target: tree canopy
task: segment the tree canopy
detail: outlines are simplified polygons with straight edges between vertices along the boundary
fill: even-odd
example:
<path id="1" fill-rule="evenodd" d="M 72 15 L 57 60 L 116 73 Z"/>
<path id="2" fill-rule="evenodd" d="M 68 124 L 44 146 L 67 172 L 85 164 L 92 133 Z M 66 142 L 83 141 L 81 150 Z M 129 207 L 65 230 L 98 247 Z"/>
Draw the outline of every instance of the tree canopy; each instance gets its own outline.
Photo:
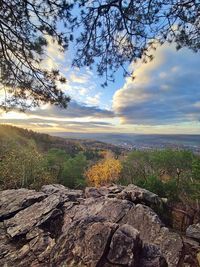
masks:
<path id="1" fill-rule="evenodd" d="M 70 1 L 60 0 L 0 0 L 0 67 L 1 73 L 0 78 L 1 90 L 5 90 L 5 101 L 1 102 L 1 107 L 7 108 L 19 107 L 24 108 L 44 102 L 66 107 L 70 99 L 57 87 L 57 81 L 66 82 L 57 70 L 46 70 L 41 64 L 44 57 L 47 44 L 47 36 L 51 36 L 60 46 L 62 50 L 67 49 L 69 41 L 75 44 L 73 65 L 78 67 L 87 66 L 91 67 L 96 66 L 98 74 L 105 76 L 105 86 L 108 81 L 114 81 L 114 74 L 119 68 L 123 68 L 124 75 L 128 75 L 127 64 L 140 58 L 145 62 L 154 59 L 149 48 L 154 48 L 166 42 L 175 43 L 177 48 L 187 47 L 196 52 L 200 49 L 200 2 L 196 0 L 105 0 L 74 0 Z"/>
<path id="2" fill-rule="evenodd" d="M 78 49 L 74 62 L 77 66 L 92 65 L 96 61 L 97 70 L 100 75 L 106 74 L 106 81 L 114 78 L 113 75 L 116 70 L 121 67 L 124 68 L 124 75 L 128 74 L 124 64 L 126 64 L 143 57 L 144 62 L 153 58 L 148 48 L 156 48 L 157 44 L 162 44 L 166 42 L 172 42 L 176 43 L 177 50 L 183 47 L 188 47 L 194 51 L 198 51 L 200 47 L 200 2 L 193 0 L 186 0 L 182 1 L 178 0 L 106 0 L 102 1 L 96 0 L 92 1 L 86 0 L 81 0 L 79 6 L 81 10 L 80 15 L 74 22 L 74 28 L 82 26 L 82 31 L 77 40 Z"/>
<path id="3" fill-rule="evenodd" d="M 0 80 L 1 90 L 5 90 L 5 99 L 0 106 L 6 108 L 19 107 L 23 109 L 32 106 L 36 106 L 43 102 L 47 102 L 58 105 L 65 108 L 69 99 L 56 85 L 56 81 L 65 82 L 65 78 L 60 75 L 58 70 L 49 70 L 42 67 L 42 61 L 45 56 L 45 49 L 47 45 L 47 36 L 49 36 L 60 45 L 61 49 L 65 49 L 68 44 L 67 34 L 59 31 L 57 25 L 58 21 L 64 20 L 68 21 L 70 6 L 67 1 L 59 0 L 0 0 L 0 7 Z"/>
<path id="4" fill-rule="evenodd" d="M 85 172 L 85 177 L 86 175 L 89 184 L 93 185 L 99 187 L 97 186 L 105 185 L 110 183 L 115 182 L 119 179 L 121 170 L 122 170 L 122 166 L 119 160 L 112 158 L 108 158 L 98 162 L 92 166 Z"/>

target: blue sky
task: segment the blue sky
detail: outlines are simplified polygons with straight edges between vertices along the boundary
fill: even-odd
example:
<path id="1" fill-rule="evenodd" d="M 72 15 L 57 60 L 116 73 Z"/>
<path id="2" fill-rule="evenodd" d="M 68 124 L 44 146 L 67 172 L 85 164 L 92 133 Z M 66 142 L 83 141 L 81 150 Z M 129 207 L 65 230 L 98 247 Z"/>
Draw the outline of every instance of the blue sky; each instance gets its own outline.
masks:
<path id="1" fill-rule="evenodd" d="M 131 64 L 129 68 L 134 70 L 135 78 L 134 82 L 131 78 L 124 78 L 121 70 L 116 73 L 114 83 L 109 83 L 107 88 L 102 88 L 101 85 L 104 79 L 98 77 L 95 71 L 88 68 L 84 68 L 80 69 L 71 67 L 71 49 L 67 51 L 63 54 L 58 51 L 59 47 L 49 39 L 49 45 L 47 51 L 48 56 L 43 64 L 47 69 L 58 68 L 67 79 L 67 83 L 63 85 L 57 84 L 65 93 L 71 96 L 72 100 L 67 110 L 60 109 L 56 107 L 48 105 L 44 105 L 39 108 L 27 111 L 26 113 L 18 113 L 13 111 L 8 113 L 1 113 L 0 118 L 0 123 L 8 123 L 42 132 L 99 132 L 130 133 L 163 133 L 200 134 L 200 56 L 185 48 L 178 51 L 177 52 L 174 45 L 165 45 L 152 52 L 155 57 L 153 61 L 145 64 L 140 61 L 135 64 Z"/>

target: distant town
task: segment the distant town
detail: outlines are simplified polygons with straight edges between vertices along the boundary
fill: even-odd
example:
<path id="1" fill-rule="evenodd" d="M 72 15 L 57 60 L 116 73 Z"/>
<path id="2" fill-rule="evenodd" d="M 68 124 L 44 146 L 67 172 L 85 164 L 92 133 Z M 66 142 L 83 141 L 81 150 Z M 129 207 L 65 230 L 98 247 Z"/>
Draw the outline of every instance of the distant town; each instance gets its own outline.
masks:
<path id="1" fill-rule="evenodd" d="M 123 134 L 89 133 L 57 133 L 53 135 L 58 135 L 62 137 L 80 139 L 92 139 L 103 142 L 115 145 L 131 151 L 132 150 L 160 150 L 165 148 L 191 150 L 196 154 L 200 154 L 200 135 L 184 135 L 174 134 L 170 135 L 144 134 Z"/>
<path id="2" fill-rule="evenodd" d="M 127 142 L 122 142 L 117 145 L 131 151 L 132 150 L 144 150 L 142 151 L 149 150 L 161 150 L 167 148 L 173 149 L 175 150 L 179 149 L 186 150 L 190 150 L 197 154 L 200 154 L 200 145 L 190 145 L 167 143 L 156 143 L 158 144 L 140 143 L 136 144 Z"/>

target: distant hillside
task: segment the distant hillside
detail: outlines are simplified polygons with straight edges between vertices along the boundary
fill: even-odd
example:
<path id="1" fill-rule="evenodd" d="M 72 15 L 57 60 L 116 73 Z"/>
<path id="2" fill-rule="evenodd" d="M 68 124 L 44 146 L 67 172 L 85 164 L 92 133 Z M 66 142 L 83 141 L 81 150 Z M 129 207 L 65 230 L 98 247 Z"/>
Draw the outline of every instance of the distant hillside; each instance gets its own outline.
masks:
<path id="1" fill-rule="evenodd" d="M 73 136 L 75 138 L 82 139 L 86 139 L 90 138 L 108 143 L 129 149 L 143 149 L 148 148 L 152 149 L 167 148 L 179 148 L 192 150 L 200 153 L 200 135 L 174 134 L 138 134 L 116 133 L 73 133 L 63 132 L 58 135 L 62 137 L 69 137 Z"/>
<path id="2" fill-rule="evenodd" d="M 113 152 L 114 154 L 118 155 L 124 152 L 126 150 L 117 146 L 99 141 L 94 140 L 90 139 L 81 139 L 65 138 L 54 136 L 48 134 L 40 133 L 25 129 L 13 126 L 0 124 L 0 141 L 7 140 L 11 140 L 19 142 L 23 145 L 26 141 L 31 139 L 34 140 L 39 150 L 43 152 L 47 151 L 51 148 L 58 148 L 63 150 L 67 153 L 73 156 L 74 155 L 81 151 L 94 151 L 109 150 Z"/>

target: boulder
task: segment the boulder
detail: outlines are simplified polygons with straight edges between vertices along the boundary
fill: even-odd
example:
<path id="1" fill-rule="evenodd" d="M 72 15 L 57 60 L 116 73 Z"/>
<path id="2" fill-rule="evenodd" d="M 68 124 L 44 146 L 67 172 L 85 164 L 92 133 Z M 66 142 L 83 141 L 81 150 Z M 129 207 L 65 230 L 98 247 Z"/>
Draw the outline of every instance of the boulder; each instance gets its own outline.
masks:
<path id="1" fill-rule="evenodd" d="M 136 267 L 140 266 L 147 267 L 167 267 L 166 262 L 159 249 L 152 245 L 143 245 L 141 238 L 140 240 L 139 232 L 131 226 L 125 224 L 121 226 L 115 223 L 108 222 L 104 219 L 98 216 L 92 216 L 72 222 L 69 228 L 58 240 L 51 252 L 50 262 L 50 266 L 76 266 L 107 267 L 116 266 Z"/>
<path id="2" fill-rule="evenodd" d="M 127 199 L 135 203 L 141 203 L 149 205 L 159 205 L 163 203 L 162 199 L 160 198 L 155 194 L 147 190 L 131 184 L 126 187 L 118 194 L 118 198 Z"/>
<path id="3" fill-rule="evenodd" d="M 182 240 L 182 238 L 179 234 L 169 230 L 168 228 L 164 227 L 162 227 L 160 233 L 156 238 L 153 243 L 157 245 L 160 249 L 167 262 L 169 267 L 180 266 L 182 266 L 178 263 L 181 261 L 184 254 L 184 244 Z"/>
<path id="4" fill-rule="evenodd" d="M 117 185 L 111 185 L 113 186 L 105 187 L 106 186 L 98 188 L 92 187 L 86 187 L 84 191 L 86 199 L 91 197 L 96 198 L 104 196 L 111 197 L 113 197 L 120 193 L 121 193 L 124 188 L 123 186 Z"/>
<path id="5" fill-rule="evenodd" d="M 105 188 L 106 189 L 102 188 L 86 187 L 84 191 L 85 197 L 88 198 L 98 198 L 104 196 L 108 194 L 108 190 L 109 189 Z"/>
<path id="6" fill-rule="evenodd" d="M 142 247 L 142 243 L 139 235 L 139 231 L 127 224 L 124 224 L 117 229 L 113 235 L 111 240 L 109 252 L 107 257 L 110 263 L 115 264 L 123 265 L 128 267 L 131 266 L 136 266 L 136 265 L 139 261 L 140 251 L 141 253 Z"/>
<path id="7" fill-rule="evenodd" d="M 126 200 L 104 198 L 100 197 L 102 198 L 89 198 L 87 199 L 83 202 L 78 205 L 75 203 L 70 202 L 69 206 L 65 204 L 64 207 L 68 206 L 67 207 L 67 212 L 64 213 L 64 220 L 63 231 L 67 230 L 69 226 L 73 219 L 73 221 L 82 219 L 86 217 L 93 216 L 98 216 L 107 220 L 107 221 L 116 223 L 120 221 L 126 214 L 128 211 L 134 204 Z"/>
<path id="8" fill-rule="evenodd" d="M 184 248 L 184 263 L 185 263 L 189 266 L 200 266 L 200 247 L 199 242 L 198 242 L 193 239 L 188 238 L 183 236 Z"/>
<path id="9" fill-rule="evenodd" d="M 60 184 L 51 184 L 47 185 L 43 185 L 41 188 L 41 191 L 44 192 L 49 195 L 55 193 L 64 192 L 68 192 L 69 189 L 64 186 Z"/>
<path id="10" fill-rule="evenodd" d="M 124 217 L 120 223 L 124 224 L 125 223 L 130 225 L 137 229 L 140 233 L 141 238 L 144 242 L 153 244 L 158 246 L 167 261 L 169 267 L 177 266 L 178 263 L 183 251 L 183 243 L 181 237 L 177 234 L 173 232 L 170 232 L 168 228 L 164 227 L 164 225 L 161 221 L 156 213 L 149 207 L 141 204 L 137 204 L 136 206 L 131 208 Z"/>
<path id="11" fill-rule="evenodd" d="M 139 187 L 132 184 L 131 184 L 127 186 L 113 185 L 109 187 L 102 187 L 98 188 L 92 187 L 86 187 L 85 191 L 85 197 L 88 198 L 92 197 L 95 198 L 101 197 L 103 196 L 113 198 L 115 197 L 121 199 L 125 199 L 130 201 L 134 203 L 141 203 L 149 205 L 161 205 L 167 200 L 163 201 L 163 199 L 159 197 L 155 194 L 145 189 Z"/>

